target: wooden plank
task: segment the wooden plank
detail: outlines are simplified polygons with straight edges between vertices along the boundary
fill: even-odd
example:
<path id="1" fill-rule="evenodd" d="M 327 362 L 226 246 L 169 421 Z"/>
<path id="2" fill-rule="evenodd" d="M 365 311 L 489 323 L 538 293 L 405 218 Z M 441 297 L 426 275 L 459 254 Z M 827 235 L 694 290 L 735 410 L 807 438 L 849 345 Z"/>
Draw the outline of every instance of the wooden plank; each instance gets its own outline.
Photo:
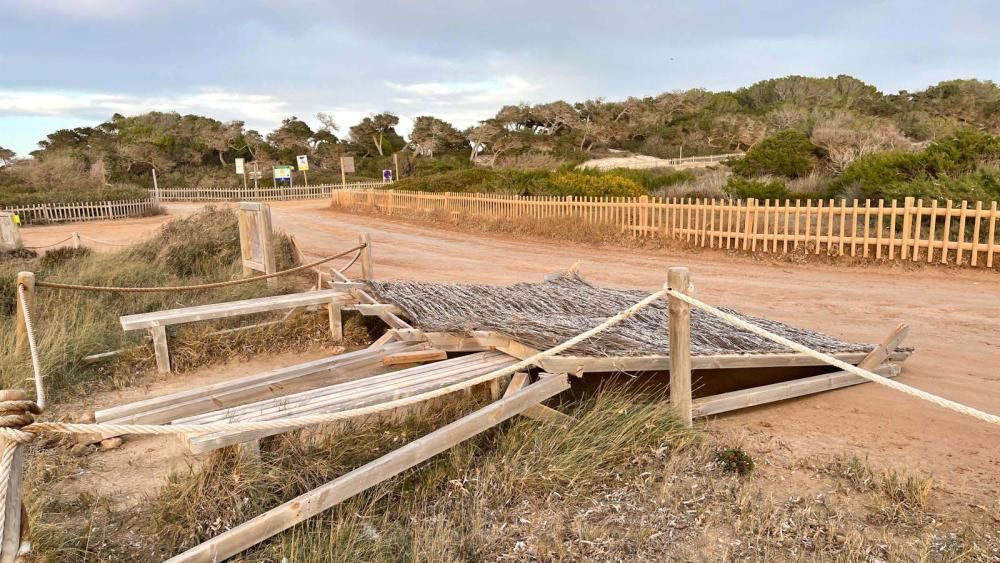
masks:
<path id="1" fill-rule="evenodd" d="M 336 290 L 321 290 L 308 292 L 212 304 L 124 316 L 120 318 L 123 330 L 128 331 L 159 326 L 163 326 L 242 315 L 288 309 L 313 305 L 324 305 L 333 301 L 345 305 L 354 303 L 354 298 Z"/>
<path id="2" fill-rule="evenodd" d="M 390 366 L 394 365 L 418 363 L 433 362 L 447 359 L 447 354 L 445 351 L 436 349 L 430 349 L 426 350 L 418 350 L 393 354 L 385 357 L 382 360 L 383 365 Z"/>
<path id="3" fill-rule="evenodd" d="M 377 303 L 378 304 L 357 304 L 344 306 L 343 309 L 347 311 L 355 311 L 367 316 L 378 316 L 382 314 L 389 313 L 396 315 L 404 314 L 403 312 L 397 305 Z"/>
<path id="4" fill-rule="evenodd" d="M 174 563 L 219 561 L 233 556 L 299 523 L 460 443 L 569 388 L 566 375 L 543 379 L 506 398 L 500 400 L 404 446 L 318 488 L 306 493 L 169 560 Z"/>
<path id="5" fill-rule="evenodd" d="M 550 423 L 571 425 L 577 422 L 575 418 L 559 411 L 541 404 L 537 404 L 525 410 L 522 415 L 532 419 Z M 513 376 L 504 394 L 505 398 L 511 396 L 518 391 L 528 385 L 530 375 L 526 372 L 517 372 Z M 543 373 L 539 375 L 542 378 L 555 376 L 553 374 Z M 565 377 L 564 373 L 561 377 Z"/>
<path id="6" fill-rule="evenodd" d="M 94 413 L 96 422 L 137 423 L 162 424 L 183 417 L 258 400 L 327 385 L 333 377 L 361 377 L 382 371 L 381 359 L 387 355 L 407 350 L 411 345 L 400 343 L 392 343 L 378 349 L 369 348 L 226 381 L 99 410 Z"/>
<path id="7" fill-rule="evenodd" d="M 362 272 L 362 279 L 367 280 L 374 279 L 372 253 L 372 248 L 371 237 L 369 233 L 359 233 L 359 242 L 366 246 L 361 250 L 360 261 Z"/>
<path id="8" fill-rule="evenodd" d="M 870 370 L 879 366 L 890 358 L 906 337 L 909 331 L 909 326 L 905 323 L 900 323 L 894 330 L 889 333 L 885 339 L 877 346 L 863 359 L 856 366 Z"/>
<path id="9" fill-rule="evenodd" d="M 164 326 L 153 326 L 148 329 L 152 339 L 157 369 L 159 373 L 169 373 L 171 370 L 167 338 Z"/>
<path id="10" fill-rule="evenodd" d="M 328 306 L 328 312 L 331 337 L 334 341 L 339 341 L 343 340 L 342 308 L 339 304 L 331 303 Z"/>
<path id="11" fill-rule="evenodd" d="M 821 392 L 868 382 L 865 378 L 843 371 L 838 371 L 833 373 L 803 378 L 795 380 L 710 396 L 695 400 L 692 407 L 694 416 L 702 417 Z M 878 374 L 888 377 L 895 377 L 899 372 L 898 366 L 891 364 L 873 370 Z"/>
<path id="12" fill-rule="evenodd" d="M 413 327 L 395 314 L 391 312 L 376 312 L 375 314 L 392 329 L 412 329 Z M 364 290 L 356 289 L 351 292 L 358 300 L 361 304 L 380 304 L 377 300 Z"/>
<path id="13" fill-rule="evenodd" d="M 669 371 L 672 364 L 668 355 L 620 357 L 584 357 L 562 356 L 544 359 L 539 362 L 540 366 L 547 371 L 555 373 L 581 374 L 591 372 L 625 372 L 630 373 L 650 371 Z M 789 367 L 824 365 L 824 362 L 803 354 L 793 353 L 778 353 L 776 354 L 730 355 L 693 356 L 691 360 L 692 369 L 721 369 Z M 860 362 L 868 353 L 862 352 L 830 354 L 835 358 L 853 364 Z M 895 352 L 892 357 L 893 361 L 903 361 L 910 355 L 905 352 Z"/>
<path id="14" fill-rule="evenodd" d="M 670 387 L 670 401 L 684 425 L 691 426 L 692 420 L 691 403 L 692 399 L 690 339 L 690 305 L 674 297 L 668 297 L 669 309 L 669 341 L 671 362 L 669 383 Z M 673 267 L 668 270 L 668 287 L 676 292 L 684 294 L 688 293 L 690 282 L 690 275 L 687 268 Z"/>

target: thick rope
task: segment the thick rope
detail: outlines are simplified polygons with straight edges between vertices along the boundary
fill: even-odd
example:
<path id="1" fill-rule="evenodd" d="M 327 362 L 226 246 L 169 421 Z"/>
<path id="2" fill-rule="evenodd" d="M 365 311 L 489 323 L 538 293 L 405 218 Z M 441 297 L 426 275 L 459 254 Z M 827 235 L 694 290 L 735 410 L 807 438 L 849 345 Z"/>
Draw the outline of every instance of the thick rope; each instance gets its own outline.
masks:
<path id="1" fill-rule="evenodd" d="M 10 476 L 13 466 L 13 461 L 18 445 L 28 443 L 34 438 L 34 434 L 19 429 L 33 422 L 35 414 L 39 414 L 41 410 L 37 404 L 31 401 L 16 398 L 12 400 L 0 401 L 0 412 L 4 413 L 0 418 L 0 428 L 3 432 L 0 436 L 0 533 L 4 530 L 5 522 L 5 510 Z M 23 392 L 15 390 L 16 397 L 24 397 Z"/>
<path id="2" fill-rule="evenodd" d="M 29 246 L 25 245 L 24 248 L 26 248 L 34 250 L 48 248 L 56 246 L 68 241 L 72 240 L 73 237 L 68 237 L 64 239 L 57 242 L 46 245 L 33 246 Z"/>
<path id="3" fill-rule="evenodd" d="M 45 404 L 45 397 L 42 368 L 36 340 L 33 328 L 33 323 L 30 309 L 27 302 L 25 294 L 26 290 L 24 284 L 17 284 L 18 301 L 21 307 L 25 325 L 34 375 L 34 379 L 37 403 L 40 408 L 44 408 Z"/>
<path id="4" fill-rule="evenodd" d="M 44 287 L 58 289 L 110 292 L 146 293 L 155 292 L 174 292 L 204 290 L 255 282 L 286 275 L 315 267 L 324 263 L 362 249 L 367 245 L 362 244 L 342 252 L 313 262 L 289 269 L 274 273 L 242 279 L 211 283 L 183 286 L 139 287 L 93 286 L 38 281 L 35 283 L 36 287 Z"/>
<path id="5" fill-rule="evenodd" d="M 821 361 L 868 380 L 915 397 L 928 401 L 944 408 L 994 424 L 1000 424 L 1000 417 L 944 398 L 901 383 L 848 363 L 790 340 L 702 302 L 686 294 L 670 289 L 665 289 L 668 295 L 709 313 L 727 322 L 732 325 L 751 332 Z"/>
<path id="6" fill-rule="evenodd" d="M 537 364 L 541 360 L 556 355 L 601 332 L 631 317 L 644 308 L 664 297 L 665 289 L 648 296 L 627 309 L 607 319 L 598 325 L 552 348 L 533 355 L 510 366 L 493 371 L 478 377 L 414 396 L 342 412 L 287 418 L 281 420 L 238 423 L 179 424 L 175 425 L 109 424 L 82 424 L 46 422 L 32 424 L 23 428 L 23 433 L 38 433 L 42 432 L 82 434 L 183 434 L 187 435 L 220 432 L 236 432 L 290 429 L 310 425 L 327 423 L 385 411 L 422 402 L 484 383 L 516 372 Z M 6 436 L 10 429 L 0 428 L 0 436 Z"/>

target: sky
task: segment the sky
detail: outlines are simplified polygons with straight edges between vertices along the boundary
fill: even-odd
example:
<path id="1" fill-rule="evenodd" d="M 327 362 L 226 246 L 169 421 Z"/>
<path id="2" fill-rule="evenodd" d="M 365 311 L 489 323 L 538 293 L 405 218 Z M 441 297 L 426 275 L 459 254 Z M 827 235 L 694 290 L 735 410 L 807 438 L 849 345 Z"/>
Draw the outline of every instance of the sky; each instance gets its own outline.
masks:
<path id="1" fill-rule="evenodd" d="M 764 79 L 794 74 L 814 76 L 853 75 L 888 92 L 922 89 L 941 80 L 960 78 L 1000 79 L 1000 1 L 860 1 L 818 2 L 579 0 L 441 1 L 179 0 L 0 0 L 0 145 L 25 155 L 48 133 L 60 128 L 99 124 L 115 113 L 130 115 L 153 110 L 195 113 L 226 121 L 235 119 L 266 133 L 292 114 L 315 125 L 318 111 L 332 114 L 343 131 L 366 115 L 390 110 L 400 116 L 403 133 L 417 116 L 431 114 L 463 127 L 492 116 L 502 105 L 596 98 L 619 99 L 697 87 L 713 90 L 734 89 Z"/>

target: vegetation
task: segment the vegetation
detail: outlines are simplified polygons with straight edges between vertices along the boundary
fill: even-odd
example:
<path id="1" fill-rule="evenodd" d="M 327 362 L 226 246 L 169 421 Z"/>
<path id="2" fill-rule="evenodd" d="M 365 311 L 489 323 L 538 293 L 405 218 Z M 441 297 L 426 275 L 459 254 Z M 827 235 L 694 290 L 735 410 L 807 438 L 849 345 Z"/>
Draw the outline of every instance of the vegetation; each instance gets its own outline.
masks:
<path id="1" fill-rule="evenodd" d="M 157 236 L 121 252 L 105 254 L 73 249 L 60 249 L 36 258 L 8 259 L 0 262 L 0 380 L 8 388 L 20 388 L 31 368 L 27 354 L 14 352 L 14 319 L 16 308 L 15 278 L 18 271 L 34 271 L 38 279 L 90 285 L 152 286 L 181 285 L 232 279 L 240 275 L 238 227 L 234 211 L 209 208 L 199 214 L 167 223 Z M 151 364 L 152 356 L 140 334 L 123 332 L 118 322 L 118 316 L 175 307 L 179 301 L 177 293 L 98 293 L 39 288 L 33 312 L 47 388 L 57 397 L 83 385 L 122 384 Z M 285 279 L 280 286 L 271 287 L 262 282 L 183 294 L 183 303 L 189 305 L 253 297 L 286 292 L 298 282 Z M 118 361 L 102 364 L 88 365 L 81 360 L 86 356 L 114 350 L 127 350 Z M 281 236 L 276 250 L 280 268 L 290 267 L 292 253 L 286 237 Z M 222 347 L 211 350 L 201 349 L 201 353 L 217 359 L 226 355 Z M 209 359 L 189 354 L 186 367 L 204 364 Z M 189 332 L 194 337 L 201 338 L 205 334 Z"/>
<path id="2" fill-rule="evenodd" d="M 994 194 L 995 173 L 981 170 L 1000 131 L 1000 86 L 990 81 L 951 79 L 918 92 L 885 93 L 851 76 L 823 78 L 792 76 L 762 81 L 734 91 L 712 92 L 696 89 L 618 101 L 594 100 L 504 106 L 493 116 L 463 131 L 435 116 L 418 116 L 407 140 L 396 130 L 400 119 L 389 111 L 365 117 L 344 131 L 326 114 L 317 115 L 318 129 L 292 115 L 266 136 L 238 122 L 221 122 L 209 117 L 157 112 L 134 116 L 116 115 L 98 126 L 59 130 L 48 135 L 26 160 L 0 147 L 0 198 L 7 200 L 51 192 L 61 198 L 109 197 L 107 186 L 151 186 L 150 171 L 157 170 L 163 186 L 239 186 L 232 164 L 237 157 L 255 163 L 265 175 L 275 164 L 293 164 L 296 155 L 308 155 L 312 183 L 340 181 L 340 157 L 354 156 L 358 177 L 380 177 L 381 169 L 394 168 L 403 179 L 452 174 L 421 186 L 440 191 L 482 190 L 540 194 L 633 193 L 635 187 L 617 178 L 635 180 L 649 192 L 674 185 L 698 183 L 689 179 L 655 188 L 623 173 L 601 177 L 610 187 L 596 188 L 593 181 L 571 176 L 561 178 L 555 186 L 545 178 L 512 174 L 500 178 L 511 183 L 502 187 L 473 173 L 482 169 L 525 172 L 565 170 L 587 159 L 624 151 L 665 158 L 747 151 L 747 158 L 732 163 L 735 173 L 748 181 L 764 175 L 785 183 L 792 196 L 815 193 L 831 197 L 873 197 L 909 195 L 974 199 Z M 787 181 L 811 177 L 810 190 L 798 190 Z M 938 167 L 935 157 L 959 167 Z M 735 180 L 730 195 L 747 185 Z M 911 174 L 914 165 L 924 173 Z"/>

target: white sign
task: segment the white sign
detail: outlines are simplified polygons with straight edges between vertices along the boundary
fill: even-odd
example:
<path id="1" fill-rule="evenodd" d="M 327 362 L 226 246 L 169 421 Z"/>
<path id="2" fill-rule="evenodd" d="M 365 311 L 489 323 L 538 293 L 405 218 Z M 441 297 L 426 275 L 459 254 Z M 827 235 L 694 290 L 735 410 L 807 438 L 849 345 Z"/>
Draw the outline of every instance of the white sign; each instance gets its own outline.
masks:
<path id="1" fill-rule="evenodd" d="M 347 156 L 349 157 L 341 157 L 341 166 L 344 173 L 355 173 L 355 166 L 353 157 Z"/>
<path id="2" fill-rule="evenodd" d="M 390 169 L 384 169 L 382 172 L 383 180 L 388 182 L 393 180 L 393 171 Z"/>
<path id="3" fill-rule="evenodd" d="M 299 155 L 296 157 L 297 161 L 297 166 L 299 171 L 308 171 L 309 169 L 307 155 Z"/>
<path id="4" fill-rule="evenodd" d="M 273 169 L 274 179 L 285 179 L 290 180 L 292 176 L 292 166 L 274 166 Z"/>
<path id="5" fill-rule="evenodd" d="M 235 168 L 237 174 L 245 174 L 245 159 L 241 158 L 235 158 Z"/>

